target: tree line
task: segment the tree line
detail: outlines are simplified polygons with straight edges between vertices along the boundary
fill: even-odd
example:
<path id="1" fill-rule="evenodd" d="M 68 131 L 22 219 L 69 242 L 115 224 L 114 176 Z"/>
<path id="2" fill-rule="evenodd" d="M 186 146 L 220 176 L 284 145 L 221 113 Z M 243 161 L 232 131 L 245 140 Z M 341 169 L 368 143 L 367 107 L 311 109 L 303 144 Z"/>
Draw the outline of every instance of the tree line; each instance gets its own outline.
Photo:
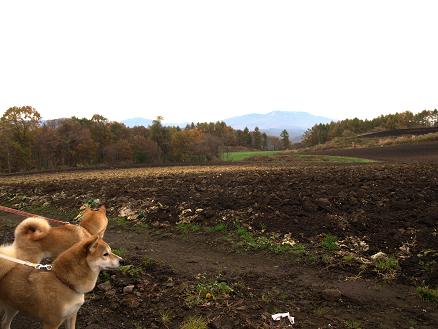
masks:
<path id="1" fill-rule="evenodd" d="M 371 120 L 362 120 L 357 118 L 338 121 L 325 124 L 318 124 L 307 130 L 304 135 L 303 140 L 303 144 L 310 146 L 324 143 L 338 137 L 353 137 L 363 133 L 406 128 L 433 127 L 438 126 L 438 109 L 432 110 L 425 110 L 416 114 L 409 111 L 394 114 L 382 115 Z"/>
<path id="2" fill-rule="evenodd" d="M 76 117 L 43 121 L 37 110 L 30 106 L 12 107 L 5 111 L 0 120 L 0 172 L 9 172 L 95 166 L 99 165 L 164 163 L 181 162 L 205 162 L 219 160 L 223 152 L 229 151 L 241 147 L 265 150 L 282 149 L 289 145 L 288 139 L 268 136 L 256 127 L 252 132 L 248 128 L 236 130 L 222 122 L 217 122 L 190 124 L 183 128 L 177 127 L 167 127 L 162 124 L 162 117 L 158 117 L 149 127 L 139 126 L 130 128 L 119 122 L 110 121 L 102 115 L 96 114 L 89 119 Z"/>

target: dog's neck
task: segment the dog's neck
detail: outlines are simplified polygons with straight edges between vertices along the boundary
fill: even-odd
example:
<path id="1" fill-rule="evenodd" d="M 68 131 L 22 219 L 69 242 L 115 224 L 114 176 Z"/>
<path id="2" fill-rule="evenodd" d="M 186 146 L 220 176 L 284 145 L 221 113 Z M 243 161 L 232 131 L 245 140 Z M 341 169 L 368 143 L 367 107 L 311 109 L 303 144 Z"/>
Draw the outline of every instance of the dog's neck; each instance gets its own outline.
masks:
<path id="1" fill-rule="evenodd" d="M 100 232 L 97 231 L 99 231 L 96 227 L 96 225 L 89 221 L 81 221 L 79 224 L 80 227 L 86 231 L 91 235 L 94 235 Z"/>
<path id="2" fill-rule="evenodd" d="M 83 294 L 91 291 L 94 289 L 100 270 L 97 268 L 91 268 L 88 263 L 85 255 L 81 255 L 80 251 L 71 252 L 69 251 L 60 255 L 52 264 L 52 270 L 55 275 L 64 285 L 78 293 Z"/>

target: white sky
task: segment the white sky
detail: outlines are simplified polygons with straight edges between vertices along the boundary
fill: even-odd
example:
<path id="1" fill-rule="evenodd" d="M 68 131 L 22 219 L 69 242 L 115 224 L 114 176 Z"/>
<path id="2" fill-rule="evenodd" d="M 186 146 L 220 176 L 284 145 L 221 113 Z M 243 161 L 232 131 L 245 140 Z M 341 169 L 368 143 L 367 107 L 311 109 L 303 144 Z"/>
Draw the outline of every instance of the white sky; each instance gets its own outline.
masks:
<path id="1" fill-rule="evenodd" d="M 94 113 L 99 113 L 115 121 L 138 116 L 150 118 L 160 115 L 171 121 L 216 120 L 253 112 L 264 113 L 276 110 L 304 111 L 333 118 L 358 117 L 373 117 L 380 114 L 406 110 L 418 111 L 438 107 L 438 1 L 362 0 L 241 1 L 237 0 L 116 1 L 102 0 L 75 1 L 16 0 L 0 2 L 0 114 L 10 106 L 32 105 L 47 119 L 74 115 L 90 117 Z"/>

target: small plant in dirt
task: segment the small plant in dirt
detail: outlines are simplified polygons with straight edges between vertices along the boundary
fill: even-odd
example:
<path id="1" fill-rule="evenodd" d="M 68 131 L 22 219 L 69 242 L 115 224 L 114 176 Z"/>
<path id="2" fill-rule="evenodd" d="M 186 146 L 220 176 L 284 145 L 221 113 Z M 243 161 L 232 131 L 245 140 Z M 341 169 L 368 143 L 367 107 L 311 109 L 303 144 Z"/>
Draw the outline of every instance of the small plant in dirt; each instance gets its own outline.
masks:
<path id="1" fill-rule="evenodd" d="M 144 328 L 140 322 L 135 322 L 134 325 L 134 329 L 144 329 Z"/>
<path id="2" fill-rule="evenodd" d="M 127 250 L 125 248 L 121 247 L 122 248 L 114 248 L 113 247 L 112 252 L 115 254 L 121 257 L 122 257 L 126 254 Z"/>
<path id="3" fill-rule="evenodd" d="M 134 278 L 136 278 L 140 277 L 143 273 L 143 272 L 142 268 L 134 265 L 123 265 L 125 266 L 120 266 L 119 269 L 122 272 Z"/>
<path id="4" fill-rule="evenodd" d="M 149 257 L 145 256 L 143 256 L 142 261 L 142 267 L 147 270 L 153 269 L 157 264 L 157 262 L 153 259 Z"/>
<path id="5" fill-rule="evenodd" d="M 104 282 L 109 281 L 111 276 L 109 272 L 105 271 L 101 271 L 99 275 L 99 281 Z"/>
<path id="6" fill-rule="evenodd" d="M 233 289 L 225 282 L 213 281 L 215 282 L 208 282 L 198 283 L 194 288 L 188 295 L 186 299 L 187 303 L 193 305 L 200 305 L 212 301 L 219 299 L 224 299 L 228 298 L 233 291 Z"/>
<path id="7" fill-rule="evenodd" d="M 201 230 L 201 226 L 197 224 L 191 223 L 179 223 L 181 224 L 177 224 L 176 229 L 180 232 L 186 234 L 191 233 L 198 232 Z"/>
<path id="8" fill-rule="evenodd" d="M 208 324 L 206 320 L 199 316 L 192 316 L 183 321 L 183 322 L 181 325 L 180 329 L 206 329 L 208 328 Z"/>
<path id="9" fill-rule="evenodd" d="M 88 200 L 84 203 L 84 206 L 94 209 L 98 207 L 100 204 L 100 199 L 94 199 L 92 198 Z"/>
<path id="10" fill-rule="evenodd" d="M 354 257 L 351 255 L 346 255 L 342 257 L 342 261 L 348 264 L 350 264 L 354 262 Z"/>
<path id="11" fill-rule="evenodd" d="M 387 272 L 392 270 L 396 270 L 399 266 L 398 260 L 394 256 L 390 256 L 388 257 L 379 259 L 375 262 L 375 266 L 378 271 L 383 272 Z"/>
<path id="12" fill-rule="evenodd" d="M 417 290 L 417 294 L 425 300 L 436 303 L 438 303 L 438 288 L 431 288 L 424 286 L 420 287 L 417 287 L 416 292 Z"/>
<path id="13" fill-rule="evenodd" d="M 330 234 L 326 234 L 323 238 L 321 244 L 322 247 L 328 250 L 337 250 L 338 248 L 338 243 L 337 245 L 338 238 L 335 236 Z"/>
<path id="14" fill-rule="evenodd" d="M 427 249 L 423 250 L 419 253 L 417 255 L 419 259 L 419 264 L 422 269 L 426 272 L 432 273 L 438 269 L 438 250 L 432 249 Z"/>
<path id="15" fill-rule="evenodd" d="M 236 234 L 240 237 L 241 241 L 240 244 L 244 249 L 249 250 L 267 250 L 276 253 L 284 253 L 294 251 L 298 251 L 302 247 L 298 246 L 295 250 L 293 245 L 285 244 L 278 243 L 268 237 L 264 236 L 258 236 L 253 233 L 244 227 L 240 226 L 241 225 L 236 224 Z"/>
<path id="16" fill-rule="evenodd" d="M 161 310 L 163 311 L 159 311 L 159 317 L 160 321 L 163 325 L 164 327 L 168 328 L 170 324 L 171 324 L 173 319 L 172 315 L 169 311 L 165 310 Z"/>
<path id="17" fill-rule="evenodd" d="M 361 326 L 361 322 L 357 320 L 347 320 L 344 322 L 346 327 L 352 329 L 359 329 L 363 328 Z"/>
<path id="18" fill-rule="evenodd" d="M 130 223 L 129 222 L 125 217 L 110 217 L 109 220 L 112 223 L 118 226 L 124 226 Z"/>
<path id="19" fill-rule="evenodd" d="M 227 227 L 225 223 L 219 223 L 214 226 L 208 228 L 207 231 L 211 233 L 222 232 L 226 231 L 227 229 Z"/>
<path id="20" fill-rule="evenodd" d="M 290 247 L 291 252 L 297 255 L 302 255 L 306 253 L 306 246 L 300 243 L 296 243 L 296 244 Z"/>
<path id="21" fill-rule="evenodd" d="M 246 228 L 241 226 L 238 224 L 235 225 L 236 229 L 236 234 L 242 238 L 246 240 L 254 239 L 253 238 L 253 236 L 251 232 L 246 229 Z"/>
<path id="22" fill-rule="evenodd" d="M 313 312 L 316 316 L 321 317 L 327 314 L 328 310 L 327 308 L 323 307 L 317 307 L 317 308 L 313 310 Z"/>

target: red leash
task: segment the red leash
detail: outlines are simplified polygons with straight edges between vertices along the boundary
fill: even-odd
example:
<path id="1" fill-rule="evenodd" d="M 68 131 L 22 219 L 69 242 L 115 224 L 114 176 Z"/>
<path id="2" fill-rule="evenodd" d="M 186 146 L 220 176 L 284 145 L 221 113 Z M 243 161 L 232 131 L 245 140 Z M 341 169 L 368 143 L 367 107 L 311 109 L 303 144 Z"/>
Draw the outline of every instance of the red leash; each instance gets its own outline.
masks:
<path id="1" fill-rule="evenodd" d="M 69 222 L 53 219 L 38 215 L 37 215 L 23 211 L 7 207 L 1 206 L 0 204 L 0 211 L 17 215 L 24 217 L 37 217 L 45 219 L 50 222 L 63 225 L 65 224 L 69 224 Z"/>

